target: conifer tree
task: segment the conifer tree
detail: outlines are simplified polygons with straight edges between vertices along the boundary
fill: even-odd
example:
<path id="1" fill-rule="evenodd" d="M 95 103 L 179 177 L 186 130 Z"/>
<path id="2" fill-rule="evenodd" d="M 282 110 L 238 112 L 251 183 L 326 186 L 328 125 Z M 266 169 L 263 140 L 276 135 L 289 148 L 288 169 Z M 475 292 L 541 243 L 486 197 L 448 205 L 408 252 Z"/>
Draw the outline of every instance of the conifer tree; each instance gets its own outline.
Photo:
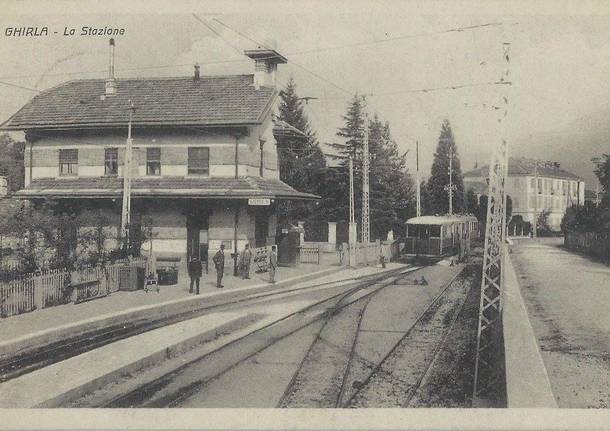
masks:
<path id="1" fill-rule="evenodd" d="M 452 154 L 452 183 L 455 187 L 453 194 L 452 204 L 454 213 L 462 213 L 465 209 L 465 202 L 464 189 L 459 157 L 454 137 L 449 120 L 444 120 L 441 126 L 441 130 L 431 170 L 431 175 L 427 183 L 427 198 L 429 201 L 427 207 L 428 213 L 435 214 L 448 214 L 449 204 L 448 190 L 444 188 L 449 185 L 449 166 L 450 154 Z"/>
<path id="2" fill-rule="evenodd" d="M 326 162 L 324 154 L 320 148 L 315 134 L 304 110 L 303 100 L 298 96 L 296 84 L 291 76 L 285 89 L 280 92 L 280 99 L 278 118 L 304 133 L 308 137 L 296 136 L 276 136 L 280 170 L 280 179 L 292 187 L 299 191 L 320 195 L 323 190 L 325 180 Z M 321 212 L 315 209 L 316 203 L 297 201 L 283 201 L 279 206 L 279 212 L 280 222 L 286 222 L 294 224 L 298 221 L 305 221 L 313 216 L 319 216 Z"/>

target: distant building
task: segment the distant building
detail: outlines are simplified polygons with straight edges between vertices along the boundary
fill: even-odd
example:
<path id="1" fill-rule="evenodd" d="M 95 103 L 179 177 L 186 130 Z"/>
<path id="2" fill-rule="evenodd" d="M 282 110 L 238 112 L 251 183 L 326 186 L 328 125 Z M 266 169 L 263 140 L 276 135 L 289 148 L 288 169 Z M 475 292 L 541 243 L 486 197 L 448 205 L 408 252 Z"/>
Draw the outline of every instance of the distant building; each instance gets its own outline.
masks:
<path id="1" fill-rule="evenodd" d="M 585 183 L 580 177 L 561 168 L 559 163 L 538 161 L 537 168 L 535 160 L 524 158 L 510 158 L 509 163 L 506 190 L 512 201 L 512 217 L 519 215 L 527 222 L 534 223 L 536 206 L 538 214 L 545 210 L 550 211 L 549 222 L 552 229 L 559 231 L 562 218 L 567 208 L 574 205 L 583 205 L 585 200 Z M 489 166 L 484 166 L 463 174 L 463 178 L 465 190 L 473 190 L 478 197 L 487 193 L 487 181 Z"/>

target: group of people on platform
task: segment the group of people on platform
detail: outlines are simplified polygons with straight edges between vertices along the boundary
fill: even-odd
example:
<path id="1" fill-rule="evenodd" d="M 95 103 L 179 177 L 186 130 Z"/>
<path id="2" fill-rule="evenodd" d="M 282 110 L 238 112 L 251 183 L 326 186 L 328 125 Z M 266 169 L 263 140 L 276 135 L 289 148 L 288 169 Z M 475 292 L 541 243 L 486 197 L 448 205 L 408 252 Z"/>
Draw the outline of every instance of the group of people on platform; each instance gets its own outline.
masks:
<path id="1" fill-rule="evenodd" d="M 190 286 L 189 293 L 200 294 L 200 281 L 203 271 L 203 266 L 199 256 L 194 255 L 188 264 L 188 272 L 190 279 Z M 242 279 L 250 279 L 250 273 L 252 261 L 254 256 L 249 244 L 246 244 L 243 251 L 239 256 L 239 261 L 238 268 Z M 219 249 L 214 256 L 212 260 L 214 264 L 216 272 L 216 288 L 223 288 L 222 280 L 224 275 L 225 255 L 224 253 L 225 245 L 221 244 Z M 270 283 L 275 283 L 275 278 L 277 266 L 277 250 L 275 245 L 273 245 L 269 257 L 269 262 L 268 267 Z"/>

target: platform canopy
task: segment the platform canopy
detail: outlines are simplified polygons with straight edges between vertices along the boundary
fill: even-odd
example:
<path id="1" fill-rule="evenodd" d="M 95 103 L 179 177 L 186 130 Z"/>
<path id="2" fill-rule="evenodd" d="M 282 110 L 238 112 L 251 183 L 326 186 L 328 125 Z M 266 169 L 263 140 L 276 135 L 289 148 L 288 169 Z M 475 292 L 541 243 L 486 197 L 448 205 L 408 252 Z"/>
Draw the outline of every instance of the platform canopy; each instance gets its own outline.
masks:
<path id="1" fill-rule="evenodd" d="M 211 198 L 215 199 L 230 198 L 261 198 L 295 200 L 316 200 L 320 198 L 316 195 L 297 191 L 278 179 L 251 177 L 227 178 L 221 177 L 203 178 L 170 177 L 166 178 L 136 178 L 132 180 L 131 189 L 132 197 L 179 198 Z M 84 198 L 116 198 L 122 196 L 123 190 L 123 179 L 115 177 L 81 177 L 68 179 L 41 178 L 35 179 L 25 188 L 16 193 L 15 197 L 28 198 L 69 198 L 73 197 Z"/>

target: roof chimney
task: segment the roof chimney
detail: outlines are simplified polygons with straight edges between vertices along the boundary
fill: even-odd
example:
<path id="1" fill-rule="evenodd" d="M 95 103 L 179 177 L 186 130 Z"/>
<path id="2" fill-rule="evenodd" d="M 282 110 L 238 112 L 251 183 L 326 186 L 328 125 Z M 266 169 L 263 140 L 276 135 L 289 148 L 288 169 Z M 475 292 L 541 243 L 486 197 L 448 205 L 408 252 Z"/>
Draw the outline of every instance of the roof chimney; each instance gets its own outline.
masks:
<path id="1" fill-rule="evenodd" d="M 257 90 L 262 86 L 271 87 L 276 87 L 276 79 L 277 65 L 280 64 L 287 63 L 287 59 L 280 54 L 275 49 L 275 41 L 265 41 L 266 45 L 257 49 L 244 51 L 244 54 L 255 61 L 254 85 Z"/>
<path id="2" fill-rule="evenodd" d="M 197 62 L 194 66 L 194 80 L 198 81 L 199 79 L 200 81 L 200 66 Z"/>
<path id="3" fill-rule="evenodd" d="M 116 94 L 117 89 L 116 82 L 114 75 L 114 58 L 115 42 L 112 37 L 109 42 L 109 75 L 105 82 L 105 95 L 110 96 Z"/>

